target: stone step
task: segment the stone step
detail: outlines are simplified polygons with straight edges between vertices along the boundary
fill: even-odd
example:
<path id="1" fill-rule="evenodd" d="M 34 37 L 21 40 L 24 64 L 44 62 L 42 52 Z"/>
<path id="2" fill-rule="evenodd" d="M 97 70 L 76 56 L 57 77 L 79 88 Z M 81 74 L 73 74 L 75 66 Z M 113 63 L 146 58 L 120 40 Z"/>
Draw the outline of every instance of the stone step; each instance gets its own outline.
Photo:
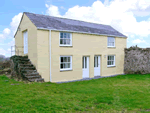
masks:
<path id="1" fill-rule="evenodd" d="M 17 60 L 17 62 L 22 62 L 22 63 L 31 61 L 28 59 L 26 60 Z"/>
<path id="2" fill-rule="evenodd" d="M 42 78 L 39 78 L 35 79 L 27 79 L 31 82 L 44 82 L 44 79 Z"/>
<path id="3" fill-rule="evenodd" d="M 32 64 L 31 61 L 18 61 L 19 64 Z"/>
<path id="4" fill-rule="evenodd" d="M 33 72 L 35 73 L 24 73 L 25 76 L 35 76 L 40 74 L 37 72 Z"/>
<path id="5" fill-rule="evenodd" d="M 35 70 L 35 67 L 18 67 L 22 70 Z"/>
<path id="6" fill-rule="evenodd" d="M 37 70 L 21 70 L 22 73 L 26 73 L 29 74 L 37 72 Z"/>
<path id="7" fill-rule="evenodd" d="M 35 75 L 37 76 L 25 76 L 26 78 L 31 79 L 41 78 L 41 76 L 39 75 Z"/>
<path id="8" fill-rule="evenodd" d="M 24 67 L 32 67 L 34 65 L 32 64 L 19 64 L 19 66 Z"/>

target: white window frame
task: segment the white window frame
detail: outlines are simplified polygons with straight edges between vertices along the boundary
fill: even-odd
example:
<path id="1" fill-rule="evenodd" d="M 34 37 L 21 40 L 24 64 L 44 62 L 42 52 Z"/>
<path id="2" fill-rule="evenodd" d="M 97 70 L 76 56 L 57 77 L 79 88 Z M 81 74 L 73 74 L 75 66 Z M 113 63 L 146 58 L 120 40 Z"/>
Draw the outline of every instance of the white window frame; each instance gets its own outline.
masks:
<path id="1" fill-rule="evenodd" d="M 108 55 L 107 58 L 107 67 L 114 67 L 115 65 L 115 55 Z M 108 65 L 108 60 L 108 56 L 114 56 L 114 60 L 114 64 L 112 65 Z M 109 60 L 109 61 L 113 61 L 113 60 Z"/>
<path id="2" fill-rule="evenodd" d="M 59 35 L 59 46 L 72 46 L 72 33 L 68 32 L 60 32 Z M 70 35 L 70 44 L 60 44 L 60 41 L 61 37 L 60 39 L 61 33 L 69 33 Z"/>
<path id="3" fill-rule="evenodd" d="M 63 71 L 72 70 L 72 56 L 62 56 L 64 55 L 60 56 L 60 71 Z M 61 61 L 61 57 L 70 57 L 70 68 L 65 68 L 61 69 L 61 63 L 62 65 Z"/>
<path id="4" fill-rule="evenodd" d="M 115 47 L 115 37 L 107 37 L 107 47 Z M 114 40 L 114 46 L 109 46 L 109 38 L 113 38 Z"/>

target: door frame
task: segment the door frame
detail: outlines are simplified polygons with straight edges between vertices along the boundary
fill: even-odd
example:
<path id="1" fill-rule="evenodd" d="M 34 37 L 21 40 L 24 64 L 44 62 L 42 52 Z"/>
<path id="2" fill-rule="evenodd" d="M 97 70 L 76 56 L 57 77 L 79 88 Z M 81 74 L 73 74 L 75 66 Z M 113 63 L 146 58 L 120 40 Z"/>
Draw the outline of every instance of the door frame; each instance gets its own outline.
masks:
<path id="1" fill-rule="evenodd" d="M 29 51 L 28 52 L 29 48 L 28 49 L 29 45 L 29 39 L 28 34 L 28 30 L 26 29 L 27 30 L 23 30 L 22 33 L 23 41 L 22 39 L 23 45 L 23 50 L 22 54 L 25 55 L 27 55 Z M 27 32 L 27 45 L 28 43 L 27 47 L 28 45 L 27 50 L 28 48 L 27 53 L 24 53 L 24 46 L 25 48 L 24 43 L 24 32 Z"/>
<path id="2" fill-rule="evenodd" d="M 88 57 L 89 59 L 89 73 L 88 71 L 89 75 L 87 78 L 90 78 L 90 55 L 82 55 L 82 61 L 81 59 L 82 63 L 82 80 L 84 78 L 83 75 L 83 57 Z"/>
<path id="3" fill-rule="evenodd" d="M 100 56 L 100 77 L 102 74 L 102 54 L 94 54 L 94 58 L 96 56 Z M 95 75 L 94 77 L 96 77 Z M 93 62 L 94 62 L 94 61 L 93 60 Z"/>

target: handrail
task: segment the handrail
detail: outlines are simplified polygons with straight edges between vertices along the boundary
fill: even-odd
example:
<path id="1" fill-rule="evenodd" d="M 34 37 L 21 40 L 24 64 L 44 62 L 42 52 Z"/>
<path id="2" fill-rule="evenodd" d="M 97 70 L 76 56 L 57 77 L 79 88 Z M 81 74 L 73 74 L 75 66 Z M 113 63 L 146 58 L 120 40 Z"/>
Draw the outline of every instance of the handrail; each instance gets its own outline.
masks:
<path id="1" fill-rule="evenodd" d="M 23 53 L 23 51 L 19 51 L 19 48 L 25 48 L 23 46 L 19 46 L 13 45 L 15 46 L 11 46 L 11 55 L 12 57 L 12 53 L 15 52 L 15 55 L 19 55 L 19 53 Z M 13 47 L 15 47 L 14 50 L 13 52 Z"/>

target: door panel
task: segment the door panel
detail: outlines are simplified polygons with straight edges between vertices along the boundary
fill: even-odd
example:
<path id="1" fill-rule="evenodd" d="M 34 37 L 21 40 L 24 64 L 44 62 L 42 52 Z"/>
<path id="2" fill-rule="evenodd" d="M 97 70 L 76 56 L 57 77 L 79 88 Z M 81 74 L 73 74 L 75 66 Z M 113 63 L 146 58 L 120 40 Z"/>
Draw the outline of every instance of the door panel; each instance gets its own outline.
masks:
<path id="1" fill-rule="evenodd" d="M 94 76 L 100 76 L 100 56 L 94 56 Z"/>
<path id="2" fill-rule="evenodd" d="M 24 54 L 27 54 L 28 52 L 28 32 L 26 30 L 23 34 L 24 40 Z"/>
<path id="3" fill-rule="evenodd" d="M 85 55 L 82 59 L 82 67 L 83 73 L 82 77 L 85 78 L 89 78 L 89 57 L 85 57 Z"/>

